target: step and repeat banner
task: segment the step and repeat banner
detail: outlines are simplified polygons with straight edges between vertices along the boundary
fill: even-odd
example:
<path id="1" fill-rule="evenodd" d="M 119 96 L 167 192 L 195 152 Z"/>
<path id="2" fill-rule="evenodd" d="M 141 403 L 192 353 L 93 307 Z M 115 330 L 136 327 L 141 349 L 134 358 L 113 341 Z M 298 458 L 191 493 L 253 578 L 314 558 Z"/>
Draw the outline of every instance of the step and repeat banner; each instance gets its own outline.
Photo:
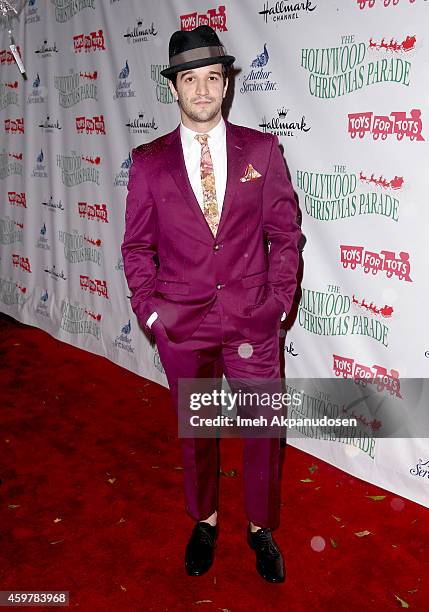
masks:
<path id="1" fill-rule="evenodd" d="M 179 122 L 179 111 L 160 72 L 168 64 L 168 41 L 173 31 L 210 24 L 236 60 L 228 120 L 279 136 L 300 207 L 305 238 L 303 275 L 292 326 L 285 340 L 286 377 L 364 378 L 368 392 L 375 383 L 388 397 L 398 397 L 407 380 L 426 377 L 429 363 L 429 338 L 426 312 L 429 295 L 426 269 L 429 213 L 427 207 L 429 52 L 429 0 L 231 0 L 218 5 L 208 0 L 28 0 L 14 34 L 28 78 L 23 81 L 11 53 L 6 29 L 0 33 L 0 310 L 23 322 L 38 327 L 65 342 L 84 348 L 158 383 L 167 384 L 156 348 L 149 345 L 131 310 L 120 250 L 132 148 L 174 129 Z M 290 443 L 366 480 L 429 506 L 429 445 L 426 438 L 379 439 L 377 414 L 370 420 L 348 408 L 359 420 L 359 433 L 328 441 L 309 428 L 302 439 L 290 439 Z M 315 416 L 324 398 L 315 396 L 302 410 L 302 416 Z M 421 389 L 413 388 L 417 403 Z"/>

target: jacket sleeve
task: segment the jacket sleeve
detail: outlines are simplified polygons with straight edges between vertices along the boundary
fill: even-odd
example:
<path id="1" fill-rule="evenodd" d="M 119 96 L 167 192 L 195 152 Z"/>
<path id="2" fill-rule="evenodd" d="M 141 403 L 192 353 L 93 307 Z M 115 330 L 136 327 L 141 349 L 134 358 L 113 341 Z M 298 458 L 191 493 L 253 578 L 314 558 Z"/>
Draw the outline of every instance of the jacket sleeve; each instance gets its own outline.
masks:
<path id="1" fill-rule="evenodd" d="M 136 149 L 131 152 L 133 162 L 130 169 L 126 204 L 125 225 L 125 232 L 121 249 L 124 262 L 124 270 L 128 285 L 132 293 L 131 305 L 141 325 L 146 325 L 146 321 L 155 309 L 151 306 L 149 297 L 155 292 L 156 268 L 154 258 L 157 252 L 158 232 L 158 225 L 155 204 L 149 188 L 149 178 L 145 165 L 144 154 Z"/>
<path id="2" fill-rule="evenodd" d="M 269 267 L 268 280 L 272 287 L 276 298 L 281 301 L 286 313 L 290 311 L 297 284 L 297 272 L 299 264 L 299 252 L 298 245 L 301 235 L 301 230 L 297 222 L 297 205 L 292 185 L 287 175 L 284 161 L 279 148 L 278 137 L 274 136 L 271 142 L 271 149 L 263 189 L 263 227 L 264 233 L 270 244 L 269 251 Z"/>

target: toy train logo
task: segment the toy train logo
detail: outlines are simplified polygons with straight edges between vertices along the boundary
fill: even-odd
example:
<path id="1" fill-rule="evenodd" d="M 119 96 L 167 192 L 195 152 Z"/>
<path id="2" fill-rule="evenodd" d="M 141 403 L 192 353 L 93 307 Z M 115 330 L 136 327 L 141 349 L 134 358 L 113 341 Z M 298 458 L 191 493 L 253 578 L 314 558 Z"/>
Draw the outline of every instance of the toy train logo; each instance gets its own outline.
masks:
<path id="1" fill-rule="evenodd" d="M 380 271 L 384 271 L 389 279 L 394 275 L 400 280 L 411 282 L 410 271 L 409 253 L 405 252 L 400 252 L 397 258 L 395 252 L 383 250 L 379 253 L 368 251 L 364 251 L 364 247 L 360 246 L 344 245 L 340 245 L 341 255 L 341 262 L 344 268 L 350 268 L 354 270 L 357 265 L 361 266 L 367 275 L 370 271 L 374 276 Z"/>
<path id="2" fill-rule="evenodd" d="M 421 133 L 422 129 L 421 109 L 412 109 L 408 118 L 405 112 L 393 112 L 388 116 L 383 116 L 375 115 L 371 112 L 352 113 L 348 115 L 348 128 L 351 138 L 355 138 L 357 134 L 361 139 L 367 134 L 371 133 L 374 140 L 380 139 L 385 140 L 390 134 L 396 134 L 397 140 L 401 140 L 405 137 L 411 140 L 425 141 Z"/>
<path id="3" fill-rule="evenodd" d="M 369 384 L 376 385 L 379 392 L 386 390 L 391 394 L 401 398 L 400 389 L 399 372 L 392 368 L 389 373 L 386 368 L 375 364 L 371 367 L 366 366 L 358 363 L 351 358 L 333 354 L 333 369 L 336 376 L 346 378 L 353 378 L 355 383 L 365 387 Z"/>

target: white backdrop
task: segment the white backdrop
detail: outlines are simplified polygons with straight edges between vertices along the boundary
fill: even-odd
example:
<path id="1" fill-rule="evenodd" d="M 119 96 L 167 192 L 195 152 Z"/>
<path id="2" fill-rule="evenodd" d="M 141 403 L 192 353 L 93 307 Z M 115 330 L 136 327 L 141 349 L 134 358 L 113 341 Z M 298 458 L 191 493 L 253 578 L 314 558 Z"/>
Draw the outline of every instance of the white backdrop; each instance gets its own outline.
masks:
<path id="1" fill-rule="evenodd" d="M 302 213 L 302 226 L 306 239 L 301 298 L 294 323 L 287 336 L 285 356 L 287 377 L 349 377 L 361 371 L 385 374 L 390 381 L 427 376 L 429 340 L 424 306 L 428 297 L 426 274 L 428 213 L 426 203 L 428 155 L 428 2 L 424 0 L 306 0 L 302 1 L 232 0 L 221 5 L 205 1 L 93 0 L 29 0 L 15 32 L 29 79 L 23 81 L 9 51 L 7 33 L 0 33 L 0 186 L 0 310 L 24 322 L 42 328 L 59 339 L 103 356 L 164 386 L 166 381 L 156 350 L 149 346 L 130 308 L 120 251 L 131 148 L 172 130 L 178 123 L 178 110 L 159 71 L 167 64 L 169 37 L 174 30 L 206 23 L 215 28 L 230 53 L 237 57 L 232 106 L 228 118 L 232 122 L 276 133 L 281 140 Z M 429 506 L 429 451 L 426 439 L 374 440 L 372 423 L 362 423 L 369 444 L 330 442 L 309 437 L 289 442 L 364 479 Z"/>

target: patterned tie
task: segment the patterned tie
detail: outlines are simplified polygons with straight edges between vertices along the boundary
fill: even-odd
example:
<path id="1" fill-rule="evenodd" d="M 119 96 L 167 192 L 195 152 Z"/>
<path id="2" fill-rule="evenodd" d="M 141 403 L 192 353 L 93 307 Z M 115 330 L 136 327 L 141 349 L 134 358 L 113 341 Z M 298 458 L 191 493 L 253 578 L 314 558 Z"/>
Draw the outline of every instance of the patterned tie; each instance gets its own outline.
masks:
<path id="1" fill-rule="evenodd" d="M 219 220 L 219 215 L 216 194 L 215 179 L 212 160 L 208 143 L 208 134 L 198 134 L 194 137 L 201 145 L 200 173 L 203 193 L 203 213 L 210 228 L 214 236 L 216 236 Z"/>

